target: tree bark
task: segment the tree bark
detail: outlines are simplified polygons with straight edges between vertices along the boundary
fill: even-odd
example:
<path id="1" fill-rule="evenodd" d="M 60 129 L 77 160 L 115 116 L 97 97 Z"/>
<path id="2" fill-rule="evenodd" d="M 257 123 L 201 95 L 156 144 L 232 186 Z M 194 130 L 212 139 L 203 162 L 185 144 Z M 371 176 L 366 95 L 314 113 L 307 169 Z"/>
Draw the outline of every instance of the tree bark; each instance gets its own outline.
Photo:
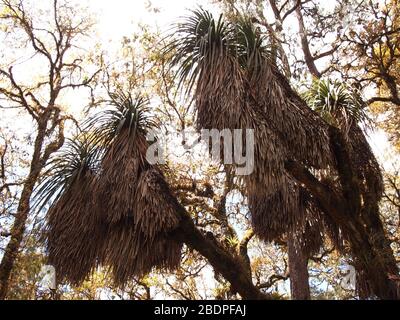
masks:
<path id="1" fill-rule="evenodd" d="M 59 149 L 64 144 L 64 121 L 74 119 L 69 115 L 64 115 L 60 108 L 55 104 L 61 91 L 68 88 L 76 89 L 83 87 L 90 87 L 96 75 L 100 72 L 100 68 L 90 76 L 76 83 L 72 81 L 72 74 L 78 70 L 84 71 L 79 63 L 80 59 L 75 59 L 72 63 L 65 61 L 69 50 L 76 47 L 73 42 L 77 36 L 85 34 L 90 29 L 91 23 L 84 21 L 75 27 L 72 17 L 75 13 L 67 12 L 68 20 L 63 14 L 59 15 L 58 10 L 64 10 L 58 6 L 58 0 L 53 0 L 53 19 L 54 25 L 45 30 L 39 29 L 35 27 L 29 13 L 25 9 L 21 2 L 3 1 L 3 4 L 8 14 L 1 18 L 11 21 L 18 33 L 25 34 L 27 42 L 22 42 L 26 47 L 31 49 L 46 61 L 43 67 L 48 68 L 48 75 L 45 82 L 37 82 L 37 86 L 19 84 L 14 76 L 12 63 L 7 70 L 0 69 L 1 76 L 8 80 L 8 85 L 0 88 L 1 97 L 16 103 L 27 112 L 37 124 L 36 136 L 28 175 L 23 185 L 13 225 L 9 242 L 6 247 L 0 265 L 0 299 L 6 298 L 10 275 L 22 242 L 30 209 L 30 202 L 33 190 L 41 172 L 51 155 Z M 50 87 L 46 103 L 40 102 L 34 91 L 45 86 Z M 47 37 L 45 42 L 40 36 L 44 33 L 55 41 L 47 47 Z M 70 82 L 64 81 L 69 78 Z"/>
<path id="2" fill-rule="evenodd" d="M 41 127 L 35 140 L 34 153 L 31 162 L 29 175 L 24 183 L 13 226 L 11 232 L 11 236 L 6 248 L 0 264 L 0 300 L 4 300 L 7 294 L 10 275 L 17 257 L 26 227 L 26 223 L 30 209 L 30 201 L 34 186 L 39 176 L 42 167 L 40 157 L 45 135 L 45 126 L 43 130 Z"/>
<path id="3" fill-rule="evenodd" d="M 230 282 L 234 292 L 238 292 L 245 300 L 261 300 L 270 298 L 265 294 L 264 294 L 254 285 L 243 260 L 242 261 L 240 256 L 235 256 L 222 249 L 218 243 L 212 239 L 206 237 L 196 228 L 191 219 L 187 214 L 182 212 L 182 220 L 180 226 L 181 236 L 186 245 L 197 251 L 208 260 L 216 272 L 220 273 L 226 280 Z"/>
<path id="4" fill-rule="evenodd" d="M 251 274 L 249 267 L 244 258 L 238 254 L 232 254 L 221 246 L 216 239 L 210 236 L 203 235 L 201 231 L 195 226 L 189 214 L 184 207 L 180 204 L 175 196 L 171 192 L 168 185 L 164 180 L 159 182 L 164 185 L 163 189 L 168 200 L 175 209 L 180 221 L 178 228 L 171 233 L 171 237 L 186 244 L 190 248 L 198 251 L 201 255 L 207 259 L 216 272 L 222 275 L 225 279 L 231 283 L 232 291 L 240 294 L 243 299 L 250 300 L 261 300 L 270 299 L 271 297 L 263 293 L 253 284 Z"/>
<path id="5" fill-rule="evenodd" d="M 330 216 L 341 229 L 343 233 L 349 242 L 352 254 L 355 260 L 355 267 L 358 273 L 365 274 L 372 292 L 378 297 L 382 299 L 400 299 L 397 283 L 392 278 L 393 275 L 398 276 L 397 266 L 393 266 L 394 257 L 391 249 L 386 247 L 385 252 L 386 259 L 382 259 L 379 252 L 380 248 L 375 246 L 370 237 L 375 237 L 376 235 L 370 235 L 359 215 L 355 215 L 346 204 L 346 199 L 327 186 L 321 183 L 305 168 L 300 164 L 293 161 L 288 161 L 285 165 L 288 172 L 298 181 L 304 184 L 316 199 L 325 213 Z M 385 234 L 378 237 L 386 239 Z"/>
<path id="6" fill-rule="evenodd" d="M 0 300 L 4 300 L 7 294 L 10 276 L 20 249 L 26 227 L 26 223 L 30 212 L 30 202 L 34 187 L 38 180 L 41 171 L 47 162 L 52 153 L 56 152 L 64 144 L 64 126 L 62 120 L 59 124 L 59 133 L 57 139 L 45 145 L 46 132 L 51 113 L 51 104 L 46 111 L 41 116 L 38 120 L 38 124 L 37 135 L 35 139 L 34 148 L 30 166 L 30 170 L 27 178 L 24 183 L 15 218 L 11 232 L 11 237 L 5 249 L 3 257 L 0 263 Z"/>
<path id="7" fill-rule="evenodd" d="M 299 26 L 299 31 L 301 44 L 306 64 L 310 72 L 313 76 L 317 78 L 321 78 L 321 74 L 316 67 L 314 57 L 313 57 L 310 49 L 308 40 L 307 35 L 307 31 L 304 24 L 303 16 L 301 10 L 301 6 L 296 7 L 296 13 Z"/>
<path id="8" fill-rule="evenodd" d="M 291 300 L 311 300 L 309 283 L 308 264 L 308 258 L 306 254 L 302 251 L 301 247 L 293 233 L 289 231 L 288 236 L 288 261 L 290 278 Z"/>

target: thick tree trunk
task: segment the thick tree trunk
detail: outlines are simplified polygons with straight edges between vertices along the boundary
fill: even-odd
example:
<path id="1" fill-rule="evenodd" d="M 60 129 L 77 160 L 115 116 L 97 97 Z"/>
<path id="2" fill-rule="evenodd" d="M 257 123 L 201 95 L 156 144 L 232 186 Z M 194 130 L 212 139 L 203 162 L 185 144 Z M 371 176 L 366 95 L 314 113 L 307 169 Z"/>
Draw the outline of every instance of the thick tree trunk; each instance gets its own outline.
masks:
<path id="1" fill-rule="evenodd" d="M 9 242 L 6 247 L 0 265 L 0 300 L 4 300 L 6 298 L 8 289 L 10 276 L 22 242 L 30 209 L 30 201 L 34 186 L 38 179 L 41 170 L 43 166 L 43 159 L 41 159 L 41 152 L 44 141 L 47 119 L 39 125 L 38 134 L 35 140 L 34 149 L 30 167 L 30 171 L 28 176 L 24 183 L 15 218 L 11 232 L 11 236 Z"/>
<path id="2" fill-rule="evenodd" d="M 231 283 L 233 291 L 239 293 L 243 299 L 252 300 L 268 299 L 269 297 L 261 292 L 253 283 L 245 263 L 240 256 L 234 256 L 222 248 L 220 246 L 216 241 L 203 235 L 195 226 L 185 209 L 177 207 L 179 213 L 180 211 L 181 221 L 180 226 L 176 233 L 176 237 L 183 241 L 187 246 L 197 251 L 208 260 L 216 272 L 220 273 L 223 277 Z"/>
<path id="3" fill-rule="evenodd" d="M 303 51 L 306 64 L 310 72 L 314 77 L 319 78 L 321 77 L 321 74 L 316 67 L 314 58 L 311 53 L 307 36 L 307 31 L 304 24 L 303 16 L 301 10 L 301 6 L 298 6 L 296 10 L 297 20 L 298 18 L 299 30 L 300 38 L 302 49 Z"/>
<path id="4" fill-rule="evenodd" d="M 34 183 L 30 181 L 25 183 L 21 196 L 17 212 L 13 226 L 11 232 L 11 237 L 6 247 L 2 260 L 0 264 L 0 300 L 5 299 L 7 294 L 9 278 L 15 262 L 23 237 L 30 208 L 29 205 L 30 199 L 32 192 Z"/>
<path id="5" fill-rule="evenodd" d="M 310 295 L 309 279 L 308 268 L 308 258 L 302 251 L 298 242 L 293 233 L 288 233 L 288 259 L 290 279 L 291 299 L 294 300 L 310 300 L 311 296 Z"/>
<path id="6" fill-rule="evenodd" d="M 357 168 L 353 164 L 350 158 L 350 149 L 349 144 L 339 129 L 332 127 L 330 130 L 330 134 L 332 150 L 336 158 L 339 177 L 343 190 L 343 203 L 348 216 L 348 221 L 357 232 L 348 230 L 347 238 L 352 239 L 356 233 L 359 239 L 363 239 L 361 243 L 357 243 L 355 237 L 352 247 L 354 253 L 359 253 L 356 257 L 356 269 L 359 269 L 359 274 L 365 274 L 370 288 L 360 294 L 370 295 L 374 294 L 383 299 L 399 299 L 397 285 L 391 278 L 398 275 L 398 270 L 393 252 L 388 241 L 380 218 L 379 207 L 380 192 L 375 189 L 374 180 L 370 181 L 372 177 L 367 177 L 366 187 L 362 188 L 362 183 L 359 179 Z M 371 171 L 370 175 L 377 174 Z M 343 225 L 340 229 L 344 230 Z"/>
<path id="7" fill-rule="evenodd" d="M 352 253 L 355 260 L 355 267 L 358 273 L 365 275 L 371 290 L 376 296 L 382 299 L 400 299 L 398 288 L 398 284 L 391 278 L 398 275 L 398 270 L 392 261 L 395 261 L 393 253 L 388 244 L 382 230 L 380 230 L 378 235 L 368 233 L 372 230 L 362 221 L 360 216 L 351 211 L 347 204 L 346 199 L 324 184 L 320 183 L 310 172 L 301 165 L 292 161 L 288 161 L 285 166 L 289 173 L 300 182 L 304 184 L 317 200 L 326 214 L 331 216 L 335 223 L 339 226 L 349 242 Z M 376 246 L 376 242 L 370 239 L 377 237 L 381 239 L 379 243 L 385 247 L 384 252 L 385 260 L 381 256 L 381 246 Z M 375 228 L 376 231 L 381 228 Z"/>
<path id="8" fill-rule="evenodd" d="M 169 187 L 164 180 L 164 192 L 170 203 L 175 208 L 176 212 L 180 219 L 179 227 L 171 233 L 171 237 L 186 244 L 188 247 L 197 251 L 209 261 L 215 272 L 221 274 L 225 279 L 231 283 L 232 291 L 240 294 L 243 299 L 254 300 L 270 299 L 271 297 L 263 293 L 253 284 L 251 274 L 248 263 L 245 258 L 238 254 L 233 254 L 222 247 L 218 241 L 211 236 L 203 235 L 203 233 L 196 228 L 189 214 L 170 191 Z"/>

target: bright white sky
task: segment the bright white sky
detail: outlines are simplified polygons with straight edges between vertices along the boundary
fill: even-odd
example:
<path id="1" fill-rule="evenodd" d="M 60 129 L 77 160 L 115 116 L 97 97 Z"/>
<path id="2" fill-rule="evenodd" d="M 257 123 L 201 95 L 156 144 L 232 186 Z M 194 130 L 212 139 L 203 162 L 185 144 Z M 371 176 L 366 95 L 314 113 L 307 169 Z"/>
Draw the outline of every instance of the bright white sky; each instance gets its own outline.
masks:
<path id="1" fill-rule="evenodd" d="M 147 24 L 162 31 L 166 31 L 175 22 L 181 17 L 188 14 L 188 10 L 200 6 L 213 11 L 219 11 L 216 5 L 212 5 L 210 0 L 103 0 L 82 0 L 78 3 L 83 6 L 87 6 L 89 12 L 96 21 L 97 36 L 108 49 L 113 49 L 118 50 L 123 36 L 131 36 L 137 29 L 139 23 Z M 375 152 L 382 162 L 386 162 L 384 158 L 390 148 L 390 146 L 384 133 L 380 131 L 371 134 L 370 141 Z M 68 97 L 69 104 L 71 108 L 81 108 L 81 99 L 77 93 Z M 329 10 L 336 1 L 319 0 L 321 7 Z M 294 20 L 289 20 L 285 22 L 292 27 L 297 28 L 297 22 Z M 40 3 L 45 5 L 45 2 Z"/>
<path id="2" fill-rule="evenodd" d="M 207 0 L 102 0 L 82 0 L 78 2 L 84 6 L 88 6 L 89 11 L 97 21 L 97 31 L 99 39 L 101 39 L 103 43 L 115 48 L 120 47 L 120 41 L 123 36 L 131 36 L 139 23 L 147 24 L 153 27 L 157 27 L 163 31 L 167 30 L 172 23 L 176 22 L 178 18 L 188 13 L 188 9 L 193 9 L 201 5 L 208 9 L 217 9 Z M 389 170 L 392 161 L 387 161 L 388 157 L 388 150 L 392 150 L 385 134 L 381 130 L 370 135 L 370 143 L 376 154 Z M 319 0 L 322 6 L 328 9 L 334 4 L 334 1 Z M 212 274 L 208 271 L 206 275 L 207 282 L 212 283 Z M 74 104 L 75 100 L 79 101 L 79 95 L 75 95 L 75 97 L 69 100 L 69 104 Z M 26 123 L 19 124 L 26 127 Z M 160 10 L 156 13 L 154 9 Z M 76 103 L 79 108 L 80 103 Z M 287 21 L 291 24 L 293 21 Z"/>
<path id="3" fill-rule="evenodd" d="M 111 0 L 86 0 L 81 2 L 88 5 L 90 11 L 95 14 L 98 22 L 98 35 L 104 41 L 119 45 L 119 41 L 122 37 L 131 35 L 135 27 L 139 23 L 144 23 L 165 30 L 180 17 L 187 14 L 189 9 L 193 9 L 199 6 L 203 6 L 208 9 L 216 9 L 215 5 L 212 5 L 209 0 Z M 386 136 L 382 131 L 379 130 L 371 134 L 370 141 L 372 147 L 377 155 L 383 163 L 387 164 L 387 154 L 391 148 Z M 329 10 L 336 2 L 331 0 L 330 1 L 322 0 L 320 2 L 321 6 Z M 159 12 L 155 13 L 152 9 L 157 8 Z"/>
<path id="4" fill-rule="evenodd" d="M 145 23 L 154 26 L 156 25 L 163 29 L 166 28 L 178 18 L 186 13 L 188 9 L 193 9 L 197 6 L 203 4 L 207 4 L 207 0 L 150 0 L 87 0 L 82 3 L 86 3 L 93 12 L 97 12 L 98 25 L 99 33 L 103 39 L 107 40 L 131 34 L 132 32 L 132 26 L 138 23 Z M 152 9 L 159 9 L 159 13 L 155 13 Z"/>
<path id="5" fill-rule="evenodd" d="M 215 11 L 219 11 L 216 5 L 211 4 L 212 0 L 80 0 L 79 4 L 83 6 L 87 6 L 89 12 L 96 21 L 97 36 L 108 49 L 113 49 L 118 50 L 123 36 L 131 36 L 137 29 L 139 23 L 147 24 L 162 31 L 166 31 L 175 22 L 181 17 L 188 14 L 188 10 L 201 6 L 209 10 Z M 381 158 L 388 151 L 389 145 L 384 132 L 378 132 L 371 135 L 371 144 L 377 155 Z M 330 10 L 335 3 L 335 1 L 318 0 L 322 8 Z M 75 104 L 80 107 L 80 103 L 74 103 L 80 97 L 75 94 L 74 97 L 69 97 L 70 107 L 74 108 Z M 291 27 L 297 28 L 297 22 L 294 20 L 289 20 L 285 22 Z M 41 3 L 46 7 L 46 1 Z M 33 66 L 30 66 L 31 71 Z"/>

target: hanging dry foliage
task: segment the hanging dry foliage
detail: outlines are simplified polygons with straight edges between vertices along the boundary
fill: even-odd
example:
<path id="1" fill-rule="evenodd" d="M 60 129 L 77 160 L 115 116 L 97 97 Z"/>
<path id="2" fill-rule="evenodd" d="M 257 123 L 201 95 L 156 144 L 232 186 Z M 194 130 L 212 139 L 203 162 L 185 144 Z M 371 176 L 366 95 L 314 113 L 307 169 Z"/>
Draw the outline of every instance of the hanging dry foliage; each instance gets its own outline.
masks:
<path id="1" fill-rule="evenodd" d="M 49 263 L 56 268 L 59 281 L 67 280 L 73 284 L 80 284 L 97 265 L 99 250 L 102 238 L 101 233 L 102 226 L 98 215 L 93 209 L 93 194 L 91 188 L 91 184 L 95 176 L 96 168 L 97 149 L 84 137 L 78 137 L 73 140 L 68 140 L 65 147 L 51 161 L 48 169 L 44 174 L 45 178 L 35 192 L 35 209 L 40 211 L 46 203 L 51 202 L 46 218 L 47 218 L 46 237 Z"/>
<path id="2" fill-rule="evenodd" d="M 160 169 L 156 166 L 150 165 L 146 159 L 148 144 L 145 137 L 148 129 L 154 127 L 154 122 L 149 118 L 146 100 L 139 97 L 135 98 L 119 93 L 111 95 L 111 108 L 100 113 L 89 120 L 86 125 L 90 133 L 90 144 L 80 145 L 76 142 L 71 142 L 73 148 L 68 149 L 56 159 L 48 172 L 48 178 L 38 190 L 38 204 L 52 203 L 47 214 L 47 238 L 49 257 L 49 263 L 54 265 L 59 279 L 78 285 L 99 265 L 106 267 L 111 271 L 116 284 L 122 286 L 129 280 L 137 276 L 142 276 L 156 267 L 168 269 L 176 268 L 180 262 L 182 243 L 173 239 L 170 233 L 178 227 L 179 221 L 170 198 L 170 190 Z"/>
<path id="3" fill-rule="evenodd" d="M 70 186 L 68 190 L 62 195 L 60 199 L 51 206 L 47 214 L 47 239 L 48 263 L 54 266 L 57 272 L 58 281 L 68 280 L 71 284 L 76 285 L 80 284 L 97 266 L 100 246 L 104 236 L 104 231 L 96 213 L 93 209 L 92 196 L 90 188 L 91 180 L 94 177 L 90 174 L 86 174 Z"/>
<path id="4" fill-rule="evenodd" d="M 169 191 L 163 175 L 157 167 L 149 164 L 145 157 L 148 147 L 146 139 L 146 131 L 155 125 L 147 116 L 148 112 L 146 100 L 134 99 L 121 93 L 113 96 L 114 107 L 118 110 L 98 115 L 92 123 L 99 123 L 98 118 L 104 123 L 95 129 L 106 148 L 100 164 L 100 173 L 93 183 L 93 191 L 96 196 L 96 208 L 107 226 L 107 231 L 102 250 L 101 262 L 110 267 L 116 283 L 122 285 L 135 276 L 142 276 L 150 271 L 154 267 L 172 269 L 179 266 L 182 244 L 175 241 L 169 234 L 178 227 L 179 220 L 165 193 Z"/>
<path id="5" fill-rule="evenodd" d="M 179 221 L 168 200 L 164 196 L 167 187 L 162 174 L 157 168 L 149 165 L 143 155 L 147 149 L 145 141 L 130 142 L 126 132 L 120 134 L 110 147 L 102 162 L 102 175 L 96 179 L 94 187 L 97 200 L 98 208 L 108 225 L 107 234 L 104 246 L 102 260 L 104 264 L 110 266 L 115 280 L 119 285 L 136 276 L 141 276 L 151 271 L 152 267 L 158 267 L 170 269 L 176 268 L 179 264 L 182 244 L 174 241 L 168 234 L 178 226 Z M 145 139 L 140 136 L 136 139 Z M 117 152 L 113 158 L 113 152 Z"/>
<path id="6" fill-rule="evenodd" d="M 199 9 L 183 23 L 179 24 L 175 33 L 178 35 L 167 48 L 167 54 L 171 56 L 171 65 L 177 65 L 181 83 L 185 83 L 193 94 L 196 104 L 198 129 L 253 129 L 255 138 L 254 171 L 251 175 L 242 177 L 252 217 L 253 226 L 257 234 L 267 240 L 272 240 L 293 226 L 297 218 L 302 219 L 296 183 L 287 176 L 283 163 L 290 158 L 318 168 L 324 167 L 331 163 L 331 155 L 329 147 L 328 126 L 298 96 L 294 95 L 287 81 L 270 61 L 267 47 L 248 19 L 242 19 L 234 23 L 225 22 L 221 16 L 216 20 L 206 11 Z"/>

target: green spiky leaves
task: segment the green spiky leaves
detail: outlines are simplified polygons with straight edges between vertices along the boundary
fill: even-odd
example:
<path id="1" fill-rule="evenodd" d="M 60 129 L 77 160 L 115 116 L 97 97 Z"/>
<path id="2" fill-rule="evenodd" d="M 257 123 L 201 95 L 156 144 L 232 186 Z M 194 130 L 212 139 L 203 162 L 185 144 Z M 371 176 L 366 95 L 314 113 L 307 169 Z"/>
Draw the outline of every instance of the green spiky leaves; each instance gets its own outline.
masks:
<path id="1" fill-rule="evenodd" d="M 248 17 L 240 17 L 235 24 L 235 29 L 236 35 L 235 35 L 237 50 L 237 55 L 240 65 L 250 73 L 257 76 L 258 71 L 265 61 L 269 56 L 270 50 L 267 44 L 267 39 L 261 35 L 254 25 Z"/>
<path id="2" fill-rule="evenodd" d="M 200 63 L 207 57 L 211 64 L 217 63 L 218 57 L 222 54 L 226 54 L 230 44 L 231 26 L 222 20 L 222 16 L 217 20 L 207 11 L 202 9 L 192 10 L 192 15 L 188 16 L 180 23 L 176 25 L 173 31 L 174 38 L 164 50 L 166 55 L 171 56 L 171 65 L 174 66 L 178 65 L 179 85 L 187 82 L 189 92 L 191 90 L 201 71 Z"/>
<path id="3" fill-rule="evenodd" d="M 243 178 L 254 229 L 258 236 L 268 241 L 275 239 L 291 228 L 297 220 L 304 218 L 298 209 L 298 189 L 296 183 L 287 176 L 284 167 L 285 160 L 289 158 L 298 160 L 319 169 L 327 166 L 332 160 L 329 148 L 329 141 L 326 123 L 302 101 L 291 88 L 287 80 L 281 73 L 271 53 L 274 49 L 249 17 L 240 17 L 230 21 L 225 20 L 220 17 L 216 21 L 209 12 L 200 9 L 192 12 L 192 16 L 187 18 L 175 28 L 171 43 L 166 49 L 171 63 L 180 79 L 180 84 L 187 86 L 186 93 L 192 93 L 195 104 L 197 129 L 253 129 L 255 137 L 255 169 L 252 174 Z"/>
<path id="4" fill-rule="evenodd" d="M 364 106 L 358 92 L 342 83 L 336 81 L 332 82 L 324 80 L 315 79 L 309 91 L 304 94 L 305 99 L 311 107 L 320 114 L 329 123 L 338 127 L 342 125 L 347 125 L 349 121 L 359 122 L 367 124 L 369 120 L 366 114 Z"/>
<path id="5" fill-rule="evenodd" d="M 83 177 L 89 172 L 94 173 L 97 168 L 99 155 L 100 151 L 97 146 L 93 144 L 87 136 L 82 135 L 72 139 L 68 139 L 64 146 L 53 158 L 48 164 L 48 169 L 43 173 L 44 179 L 36 190 L 34 201 L 34 209 L 39 211 L 47 204 L 51 202 L 56 202 L 68 189 L 72 185 Z"/>
<path id="6" fill-rule="evenodd" d="M 269 51 L 265 40 L 247 17 L 242 17 L 233 22 L 229 21 L 225 21 L 221 14 L 217 19 L 213 17 L 211 13 L 203 9 L 191 10 L 192 15 L 188 16 L 174 28 L 171 37 L 172 39 L 169 44 L 165 49 L 165 54 L 170 57 L 170 64 L 178 67 L 179 84 L 181 85 L 186 82 L 188 92 L 190 92 L 204 68 L 211 70 L 217 67 L 222 56 L 228 56 L 235 60 L 241 67 L 249 72 L 253 72 L 259 69 L 259 67 L 268 56 Z"/>
<path id="7" fill-rule="evenodd" d="M 107 101 L 109 106 L 109 108 L 97 114 L 89 119 L 84 125 L 85 128 L 90 131 L 97 144 L 106 146 L 110 144 L 124 129 L 127 129 L 128 135 L 134 139 L 136 134 L 145 135 L 148 130 L 157 127 L 157 123 L 150 115 L 150 110 L 148 106 L 148 99 L 140 95 L 135 96 L 118 91 L 119 92 L 110 93 L 110 100 Z"/>
<path id="8" fill-rule="evenodd" d="M 47 170 L 42 174 L 46 177 L 36 189 L 34 203 L 34 208 L 39 211 L 47 204 L 52 202 L 56 202 L 62 194 L 66 192 L 69 186 L 88 172 L 95 174 L 98 168 L 100 159 L 106 148 L 120 133 L 123 129 L 127 129 L 129 137 L 134 139 L 136 134 L 144 136 L 148 130 L 157 127 L 157 123 L 150 115 L 150 110 L 148 106 L 148 99 L 138 94 L 134 97 L 131 93 L 126 94 L 122 92 L 109 93 L 110 98 L 108 101 L 109 108 L 96 114 L 84 123 L 85 132 L 77 136 L 73 139 L 68 139 L 64 146 L 53 158 L 48 164 Z"/>

